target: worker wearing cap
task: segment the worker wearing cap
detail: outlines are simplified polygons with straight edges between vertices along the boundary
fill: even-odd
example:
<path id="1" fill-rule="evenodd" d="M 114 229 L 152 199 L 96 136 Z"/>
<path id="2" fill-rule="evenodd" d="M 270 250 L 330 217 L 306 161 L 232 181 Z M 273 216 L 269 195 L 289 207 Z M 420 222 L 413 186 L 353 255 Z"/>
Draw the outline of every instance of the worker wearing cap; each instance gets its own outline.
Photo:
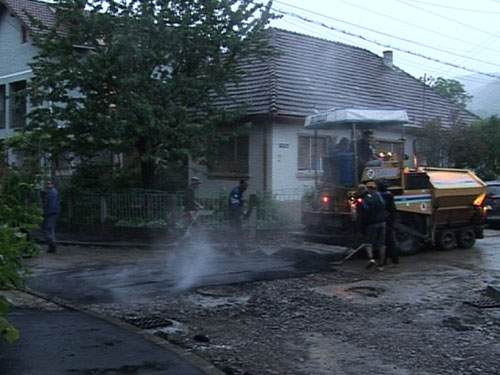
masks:
<path id="1" fill-rule="evenodd" d="M 368 129 L 367 129 L 362 132 L 362 138 L 357 140 L 356 144 L 357 152 L 357 158 L 358 178 L 360 181 L 364 168 L 372 161 L 377 161 L 374 148 L 371 143 L 373 139 L 373 131 Z"/>
<path id="2" fill-rule="evenodd" d="M 195 196 L 195 191 L 201 183 L 200 179 L 197 177 L 191 177 L 190 184 L 185 190 L 183 199 L 184 213 L 187 222 L 192 221 L 195 216 L 197 211 L 203 207 L 200 203 L 196 201 Z"/>
<path id="3" fill-rule="evenodd" d="M 375 190 L 376 186 L 373 180 L 364 185 L 362 184 L 358 186 L 358 195 L 362 200 L 357 207 L 357 212 L 359 216 L 359 221 L 361 232 L 365 235 L 364 244 L 369 262 L 366 268 L 368 269 L 375 265 L 374 252 L 378 252 L 378 263 L 377 268 L 382 272 L 385 258 L 386 215 L 385 206 L 385 202 L 381 194 Z"/>
<path id="4" fill-rule="evenodd" d="M 233 188 L 230 193 L 228 201 L 229 219 L 230 224 L 232 233 L 238 240 L 241 236 L 242 230 L 242 219 L 244 212 L 244 203 L 243 194 L 246 190 L 248 186 L 248 183 L 245 179 L 240 180 L 238 185 Z"/>
<path id="5" fill-rule="evenodd" d="M 386 180 L 382 179 L 376 181 L 377 190 L 382 196 L 386 204 L 386 254 L 387 258 L 390 258 L 393 265 L 399 264 L 399 253 L 395 236 L 394 225 L 396 213 L 396 208 L 394 198 L 394 196 L 390 190 L 388 190 L 388 184 Z M 387 264 L 387 259 L 384 260 L 384 265 Z"/>
<path id="6" fill-rule="evenodd" d="M 363 166 L 371 160 L 376 159 L 375 152 L 371 142 L 372 142 L 373 138 L 373 134 L 372 130 L 367 129 L 362 132 L 362 138 L 357 141 L 357 145 L 358 159 Z"/>

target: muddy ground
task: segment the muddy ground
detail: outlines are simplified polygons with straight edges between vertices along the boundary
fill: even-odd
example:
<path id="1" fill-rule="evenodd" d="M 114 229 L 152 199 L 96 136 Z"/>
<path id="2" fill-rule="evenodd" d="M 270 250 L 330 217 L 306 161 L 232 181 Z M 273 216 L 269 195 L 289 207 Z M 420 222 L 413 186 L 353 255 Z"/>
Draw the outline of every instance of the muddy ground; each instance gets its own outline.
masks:
<path id="1" fill-rule="evenodd" d="M 143 326 L 159 336 L 213 363 L 226 374 L 266 375 L 277 374 L 500 374 L 500 308 L 481 308 L 469 304 L 491 302 L 484 297 L 487 285 L 500 287 L 500 232 L 488 230 L 485 239 L 481 240 L 471 249 L 445 252 L 429 249 L 414 256 L 402 257 L 399 267 L 387 267 L 384 272 L 364 269 L 365 259 L 359 258 L 312 273 L 272 280 L 212 285 L 192 285 L 185 289 L 165 288 L 163 292 L 157 289 L 146 298 L 87 299 L 83 302 L 87 308 Z M 61 254 L 50 258 L 45 254 L 30 260 L 35 276 L 60 275 L 66 270 L 83 265 L 96 269 L 105 257 L 107 265 L 141 264 L 142 250 L 117 251 L 73 248 L 61 248 Z M 287 235 L 254 242 L 247 250 L 253 260 L 275 248 L 297 247 L 297 242 Z M 227 261 L 219 268 L 228 274 L 234 265 Z M 123 288 L 128 284 L 121 280 L 121 284 L 112 284 L 114 289 Z M 232 259 L 245 259 L 245 255 L 231 255 Z M 93 283 L 100 281 L 96 272 Z M 77 275 L 81 283 L 85 284 L 85 279 Z"/>

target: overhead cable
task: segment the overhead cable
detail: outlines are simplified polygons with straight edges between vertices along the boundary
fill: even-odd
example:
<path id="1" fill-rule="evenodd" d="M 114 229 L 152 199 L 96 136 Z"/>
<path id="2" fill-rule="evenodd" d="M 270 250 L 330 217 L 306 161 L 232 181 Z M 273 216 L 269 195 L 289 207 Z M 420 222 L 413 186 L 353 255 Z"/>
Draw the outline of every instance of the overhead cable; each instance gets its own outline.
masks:
<path id="1" fill-rule="evenodd" d="M 469 8 L 468 9 L 464 8 L 460 8 L 456 7 L 443 5 L 441 4 L 437 4 L 425 1 L 419 0 L 412 0 L 412 2 L 420 3 L 420 4 L 437 7 L 460 11 L 472 12 L 472 13 L 493 14 L 500 14 L 500 12 L 494 12 L 490 11 L 473 9 Z"/>
<path id="2" fill-rule="evenodd" d="M 418 9 L 424 12 L 429 13 L 441 18 L 445 19 L 449 21 L 474 30 L 491 36 L 498 37 L 498 35 L 489 32 L 464 23 L 460 22 L 456 20 L 439 14 L 425 9 L 412 4 L 406 1 L 402 0 L 395 0 L 397 1 L 408 6 Z"/>
<path id="3" fill-rule="evenodd" d="M 494 78 L 500 78 L 500 77 L 490 73 L 487 73 L 455 64 L 443 61 L 442 60 L 430 57 L 408 50 L 397 47 L 392 46 L 378 41 L 369 39 L 361 35 L 357 34 L 344 30 L 331 26 L 319 21 L 311 20 L 303 16 L 290 12 L 284 11 L 279 9 L 273 8 L 274 11 L 281 14 L 300 19 L 306 22 L 318 25 L 325 28 L 367 41 L 378 45 L 387 48 L 389 48 L 425 59 L 449 66 L 455 67 L 455 68 L 476 73 Z M 491 65 L 497 65 L 496 63 Z"/>
<path id="4" fill-rule="evenodd" d="M 336 0 L 349 5 L 381 16 L 386 18 L 391 19 L 397 22 L 411 26 L 437 35 L 445 37 L 449 39 L 457 41 L 461 43 L 477 46 L 476 43 L 471 42 L 454 37 L 434 30 L 417 25 L 383 13 L 367 8 L 361 6 L 350 2 L 345 0 Z M 330 17 L 311 11 L 301 8 L 276 0 L 273 2 L 281 3 L 300 10 L 313 14 L 327 18 L 331 18 Z M 498 49 L 494 49 L 486 47 L 484 49 L 494 52 L 499 55 Z"/>

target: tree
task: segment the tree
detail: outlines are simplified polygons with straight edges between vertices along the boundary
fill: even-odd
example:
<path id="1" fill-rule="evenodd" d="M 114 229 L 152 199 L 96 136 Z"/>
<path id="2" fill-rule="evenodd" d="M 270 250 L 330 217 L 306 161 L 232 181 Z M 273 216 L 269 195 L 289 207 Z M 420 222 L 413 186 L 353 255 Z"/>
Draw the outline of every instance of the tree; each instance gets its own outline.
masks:
<path id="1" fill-rule="evenodd" d="M 457 120 L 451 128 L 446 129 L 442 127 L 439 120 L 426 122 L 418 134 L 418 150 L 419 156 L 424 158 L 429 166 L 463 168 L 474 170 L 479 177 L 485 180 L 499 179 L 500 175 L 500 150 L 498 146 L 500 142 L 500 118 L 494 116 L 468 125 Z"/>
<path id="2" fill-rule="evenodd" d="M 0 186 L 0 214 L 2 221 L 0 228 L 0 290 L 18 289 L 23 285 L 22 262 L 22 256 L 34 253 L 36 249 L 34 244 L 27 234 L 38 225 L 41 218 L 41 210 L 35 199 L 31 204 L 28 198 L 34 187 L 33 182 L 28 178 L 13 170 L 5 169 L 2 176 L 2 182 Z M 12 341 L 18 338 L 18 331 L 7 321 L 7 315 L 9 304 L 6 298 L 0 294 L 0 340 Z"/>
<path id="3" fill-rule="evenodd" d="M 473 129 L 483 146 L 480 150 L 472 147 L 468 148 L 468 154 L 478 155 L 478 161 L 474 167 L 480 177 L 485 180 L 498 179 L 500 176 L 500 149 L 498 146 L 500 143 L 500 118 L 496 116 L 492 116 L 492 117 L 482 120 L 473 126 Z"/>
<path id="4" fill-rule="evenodd" d="M 417 151 L 420 159 L 419 162 L 429 166 L 438 167 L 446 166 L 447 162 L 448 146 L 447 138 L 445 135 L 446 132 L 443 128 L 439 119 L 425 122 L 422 127 L 422 128 L 417 131 L 417 140 L 418 146 Z"/>
<path id="5" fill-rule="evenodd" d="M 443 96 L 464 109 L 468 103 L 472 100 L 473 96 L 467 93 L 465 89 L 463 84 L 456 80 L 452 79 L 446 79 L 442 77 L 435 78 L 429 77 L 430 86 L 442 94 Z"/>
<path id="6" fill-rule="evenodd" d="M 58 0 L 55 5 L 57 21 L 55 27 L 49 29 L 43 25 L 38 25 L 45 31 L 34 41 L 40 52 L 31 65 L 34 75 L 29 88 L 30 99 L 35 109 L 30 113 L 28 126 L 22 136 L 24 147 L 30 149 L 36 148 L 51 155 L 54 160 L 63 155 L 69 155 L 82 163 L 96 158 L 104 152 L 133 154 L 139 160 L 143 187 L 154 187 L 158 166 L 181 164 L 190 156 L 195 159 L 216 148 L 220 135 L 216 130 L 221 124 L 233 124 L 242 111 L 229 112 L 215 106 L 215 98 L 227 96 L 226 88 L 229 83 L 238 83 L 242 76 L 237 64 L 246 57 L 271 55 L 271 51 L 264 36 L 266 26 L 271 18 L 270 3 L 263 5 L 250 0 L 132 0 L 128 1 L 102 0 Z"/>

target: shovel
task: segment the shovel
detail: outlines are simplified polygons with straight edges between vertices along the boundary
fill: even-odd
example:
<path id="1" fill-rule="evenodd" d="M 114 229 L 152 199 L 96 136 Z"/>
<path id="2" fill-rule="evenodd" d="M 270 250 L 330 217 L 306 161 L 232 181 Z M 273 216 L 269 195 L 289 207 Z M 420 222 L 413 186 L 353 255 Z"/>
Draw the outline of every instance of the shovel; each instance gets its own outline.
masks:
<path id="1" fill-rule="evenodd" d="M 330 263 L 330 265 L 341 265 L 342 263 L 350 258 L 359 251 L 363 249 L 365 245 L 363 244 L 362 244 L 356 248 L 351 248 L 345 251 L 342 258 L 340 260 L 333 262 Z"/>

